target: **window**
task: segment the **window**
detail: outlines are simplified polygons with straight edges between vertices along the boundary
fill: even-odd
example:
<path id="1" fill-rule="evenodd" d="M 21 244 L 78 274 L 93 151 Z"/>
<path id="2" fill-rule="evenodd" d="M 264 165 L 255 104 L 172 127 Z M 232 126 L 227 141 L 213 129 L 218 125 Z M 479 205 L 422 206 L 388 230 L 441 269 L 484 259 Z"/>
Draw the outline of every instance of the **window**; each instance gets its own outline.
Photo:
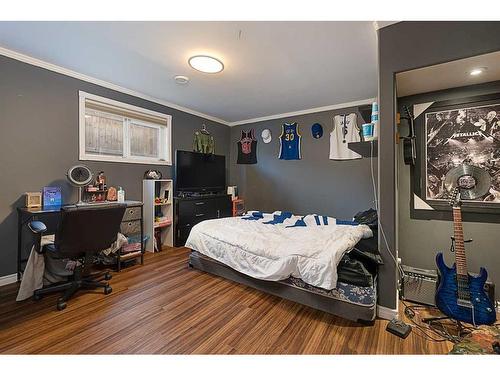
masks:
<path id="1" fill-rule="evenodd" d="M 97 96 L 80 91 L 80 160 L 95 160 L 130 163 L 158 164 L 171 165 L 171 116 Z"/>

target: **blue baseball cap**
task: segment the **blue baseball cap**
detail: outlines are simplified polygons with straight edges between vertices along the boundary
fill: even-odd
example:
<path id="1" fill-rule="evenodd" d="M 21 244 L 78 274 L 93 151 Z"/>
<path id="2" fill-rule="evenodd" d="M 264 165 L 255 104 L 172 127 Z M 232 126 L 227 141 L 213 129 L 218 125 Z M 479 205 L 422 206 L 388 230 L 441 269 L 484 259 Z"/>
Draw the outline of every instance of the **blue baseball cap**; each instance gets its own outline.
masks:
<path id="1" fill-rule="evenodd" d="M 322 125 L 318 123 L 314 123 L 311 128 L 312 136 L 317 139 L 321 138 L 323 134 L 323 130 Z"/>

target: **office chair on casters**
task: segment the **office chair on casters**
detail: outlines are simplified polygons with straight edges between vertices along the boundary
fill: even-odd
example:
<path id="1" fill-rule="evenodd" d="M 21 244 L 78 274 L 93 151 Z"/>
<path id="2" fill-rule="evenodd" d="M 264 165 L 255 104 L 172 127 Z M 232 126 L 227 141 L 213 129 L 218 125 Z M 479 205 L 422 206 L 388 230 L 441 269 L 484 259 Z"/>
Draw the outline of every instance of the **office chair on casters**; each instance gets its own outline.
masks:
<path id="1" fill-rule="evenodd" d="M 36 300 L 41 299 L 44 294 L 60 291 L 64 292 L 57 302 L 57 309 L 62 310 L 66 307 L 66 303 L 78 289 L 89 289 L 104 288 L 104 294 L 110 294 L 112 290 L 107 281 L 111 279 L 109 272 L 98 276 L 90 274 L 92 256 L 109 247 L 116 241 L 126 206 L 119 204 L 105 206 L 71 206 L 62 208 L 60 224 L 56 232 L 54 243 L 49 244 L 42 247 L 41 242 L 42 235 L 46 230 L 46 226 L 40 221 L 29 222 L 28 226 L 35 235 L 35 251 L 45 256 L 46 267 L 50 267 L 51 262 L 63 259 L 70 259 L 76 261 L 76 265 L 73 271 L 64 270 L 54 271 L 60 276 L 68 276 L 68 281 L 52 285 L 35 290 L 33 298 Z M 104 277 L 105 283 L 100 280 Z"/>

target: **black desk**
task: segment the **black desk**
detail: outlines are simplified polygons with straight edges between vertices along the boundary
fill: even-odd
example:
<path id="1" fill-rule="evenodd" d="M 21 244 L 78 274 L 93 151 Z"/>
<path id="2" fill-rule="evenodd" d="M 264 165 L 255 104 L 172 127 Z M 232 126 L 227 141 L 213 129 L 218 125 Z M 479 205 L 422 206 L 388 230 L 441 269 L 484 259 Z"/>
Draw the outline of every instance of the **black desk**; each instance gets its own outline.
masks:
<path id="1" fill-rule="evenodd" d="M 41 221 L 47 226 L 47 230 L 43 235 L 55 234 L 60 220 L 60 215 L 61 207 L 55 207 L 48 209 L 33 209 L 22 207 L 17 209 L 18 213 L 18 245 L 17 268 L 17 279 L 19 281 L 31 251 L 34 237 L 27 224 L 32 221 Z M 125 235 L 132 235 L 140 233 L 141 243 L 141 250 L 138 252 L 123 254 L 118 253 L 117 264 L 118 271 L 120 271 L 122 261 L 141 256 L 141 265 L 144 261 L 144 254 L 145 248 L 143 239 L 144 235 L 143 230 L 143 216 L 142 209 L 143 203 L 138 201 L 125 201 L 127 208 L 123 217 L 120 231 Z M 108 203 L 98 203 L 95 205 L 114 205 L 113 201 Z"/>

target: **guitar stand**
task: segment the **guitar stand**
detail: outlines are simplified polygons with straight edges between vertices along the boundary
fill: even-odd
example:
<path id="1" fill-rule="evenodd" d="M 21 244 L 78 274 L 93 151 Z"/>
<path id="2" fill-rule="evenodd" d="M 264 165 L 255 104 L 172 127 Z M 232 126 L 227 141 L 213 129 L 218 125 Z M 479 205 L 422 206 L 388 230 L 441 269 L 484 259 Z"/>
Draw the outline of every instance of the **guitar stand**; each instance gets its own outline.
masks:
<path id="1" fill-rule="evenodd" d="M 422 323 L 427 324 L 431 326 L 433 322 L 445 320 L 449 320 L 452 322 L 454 322 L 457 328 L 457 336 L 459 337 L 463 337 L 466 333 L 467 335 L 466 329 L 460 321 L 458 320 L 453 319 L 447 316 L 440 316 L 442 317 L 437 317 L 425 318 L 421 319 Z"/>

